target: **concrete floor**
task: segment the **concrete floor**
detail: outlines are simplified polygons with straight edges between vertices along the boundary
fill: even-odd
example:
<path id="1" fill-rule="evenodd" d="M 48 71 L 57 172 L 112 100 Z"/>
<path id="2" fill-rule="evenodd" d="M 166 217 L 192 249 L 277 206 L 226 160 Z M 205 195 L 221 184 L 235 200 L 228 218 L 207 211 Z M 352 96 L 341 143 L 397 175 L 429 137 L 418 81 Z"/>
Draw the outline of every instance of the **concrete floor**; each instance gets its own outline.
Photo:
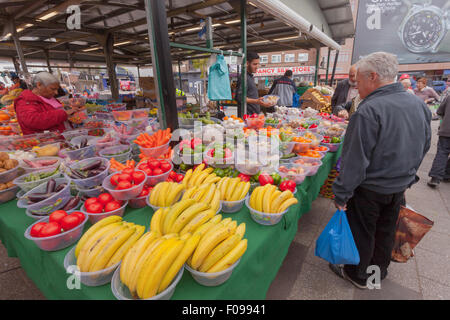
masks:
<path id="1" fill-rule="evenodd" d="M 299 220 L 298 232 L 290 247 L 288 254 L 276 278 L 273 282 L 267 294 L 267 299 L 287 300 L 396 300 L 420 299 L 429 300 L 441 299 L 450 300 L 450 274 L 447 269 L 450 263 L 450 183 L 441 183 L 438 189 L 432 190 L 425 184 L 428 180 L 428 173 L 436 152 L 438 121 L 433 121 L 433 139 L 431 149 L 424 160 L 418 174 L 421 179 L 413 188 L 407 191 L 406 198 L 409 206 L 435 222 L 434 226 L 415 249 L 415 256 L 406 263 L 391 263 L 388 277 L 382 282 L 380 290 L 361 290 L 356 288 L 348 282 L 337 277 L 328 267 L 328 263 L 314 255 L 315 242 L 326 224 L 335 211 L 332 201 L 319 196 L 313 204 L 312 209 Z M 7 299 L 32 299 L 36 300 L 45 298 L 21 268 L 19 260 L 15 258 L 8 258 L 4 247 L 0 244 L 0 300 Z"/>

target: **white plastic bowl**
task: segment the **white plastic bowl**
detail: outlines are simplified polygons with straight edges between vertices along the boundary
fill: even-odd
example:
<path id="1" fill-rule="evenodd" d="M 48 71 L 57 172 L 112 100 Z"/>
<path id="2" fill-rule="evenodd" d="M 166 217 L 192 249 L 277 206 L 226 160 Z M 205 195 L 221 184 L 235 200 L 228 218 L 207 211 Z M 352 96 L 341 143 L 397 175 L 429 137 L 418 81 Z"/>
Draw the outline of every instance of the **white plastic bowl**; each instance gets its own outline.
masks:
<path id="1" fill-rule="evenodd" d="M 95 157 L 86 159 L 79 161 L 68 166 L 72 169 L 77 169 L 84 165 L 97 160 L 101 160 L 106 169 L 100 173 L 95 176 L 83 179 L 77 179 L 71 178 L 74 183 L 78 187 L 82 189 L 91 189 L 102 184 L 103 181 L 108 174 L 108 172 L 110 165 L 109 161 L 107 159 L 100 157 Z M 64 175 L 66 178 L 70 178 L 65 172 Z"/>
<path id="2" fill-rule="evenodd" d="M 298 185 L 302 183 L 308 174 L 311 168 L 300 164 L 290 163 L 288 164 L 282 165 L 288 169 L 290 169 L 294 167 L 300 167 L 304 169 L 304 173 L 302 174 L 296 174 L 281 172 L 278 168 L 277 172 L 281 177 L 282 179 L 286 178 L 293 181 Z"/>
<path id="3" fill-rule="evenodd" d="M 100 195 L 101 194 L 106 192 L 104 188 L 101 186 L 97 186 L 91 189 L 83 189 L 76 186 L 76 188 L 79 192 L 81 197 L 82 196 L 85 196 L 89 198 L 96 197 Z"/>
<path id="4" fill-rule="evenodd" d="M 0 191 L 0 204 L 5 203 L 15 198 L 19 190 L 19 187 L 17 186 L 13 186 L 13 187 Z"/>
<path id="5" fill-rule="evenodd" d="M 221 207 L 222 205 L 221 211 L 224 213 L 235 213 L 239 211 L 243 206 L 247 197 L 248 197 L 248 192 L 247 194 L 242 200 L 234 201 L 227 201 L 221 200 Z"/>
<path id="6" fill-rule="evenodd" d="M 281 213 L 266 213 L 258 211 L 254 209 L 249 205 L 249 201 L 250 197 L 248 197 L 245 202 L 245 203 L 249 210 L 251 216 L 254 221 L 262 225 L 275 225 L 280 222 L 284 214 L 288 213 L 288 209 L 287 209 Z"/>
<path id="7" fill-rule="evenodd" d="M 207 153 L 208 150 L 204 152 L 203 156 L 206 163 L 211 166 L 217 168 L 226 168 L 233 164 L 234 164 L 234 157 L 235 159 L 234 152 L 231 157 L 225 158 L 219 158 L 217 159 L 213 157 L 208 156 Z"/>
<path id="8" fill-rule="evenodd" d="M 110 179 L 113 175 L 117 174 L 118 173 L 114 173 L 106 177 L 103 181 L 102 186 L 106 191 L 112 195 L 114 199 L 119 200 L 129 200 L 135 198 L 141 193 L 144 186 L 147 180 L 147 177 L 144 171 L 140 170 L 135 170 L 135 172 L 141 172 L 145 175 L 145 179 L 139 184 L 131 188 L 122 190 L 115 190 L 115 187 L 111 184 Z"/>
<path id="9" fill-rule="evenodd" d="M 155 212 L 159 209 L 162 208 L 160 207 L 153 205 L 149 202 L 150 196 L 152 191 L 150 191 L 150 192 L 146 199 L 146 204 L 152 208 Z M 174 200 L 174 204 L 179 201 L 182 197 L 185 191 L 186 190 L 183 190 L 178 197 Z M 220 207 L 219 210 L 220 212 Z"/>
<path id="10" fill-rule="evenodd" d="M 115 143 L 119 145 L 117 145 L 109 147 L 104 148 L 99 151 L 99 156 L 107 159 L 110 160 L 113 158 L 117 161 L 121 163 L 123 163 L 130 159 L 131 153 L 131 146 L 129 145 L 118 144 L 118 142 Z M 124 152 L 125 150 L 125 153 L 118 155 L 110 155 L 108 154 L 112 154 L 120 152 Z"/>
<path id="11" fill-rule="evenodd" d="M 241 173 L 252 176 L 256 174 L 260 171 L 263 166 L 260 164 L 256 165 L 246 164 L 240 164 L 236 163 L 235 166 L 236 169 Z"/>
<path id="12" fill-rule="evenodd" d="M 185 269 L 190 272 L 195 281 L 201 285 L 206 286 L 217 286 L 222 284 L 229 279 L 233 271 L 239 263 L 241 259 L 237 261 L 227 269 L 217 272 L 213 273 L 201 272 L 193 269 L 186 264 L 185 265 Z"/>
<path id="13" fill-rule="evenodd" d="M 81 207 L 79 211 L 80 211 L 85 214 L 89 217 L 89 221 L 93 224 L 105 218 L 110 216 L 115 215 L 122 217 L 125 211 L 128 201 L 124 201 L 124 202 L 123 206 L 116 210 L 108 212 L 100 213 L 88 213 L 85 208 L 84 203 Z"/>
<path id="14" fill-rule="evenodd" d="M 140 147 L 141 152 L 147 157 L 156 159 L 160 157 L 162 155 L 166 153 L 169 148 L 170 141 L 164 145 L 153 148 L 146 148 Z"/>
<path id="15" fill-rule="evenodd" d="M 336 152 L 339 148 L 342 142 L 340 143 L 327 143 L 321 142 L 321 145 L 325 146 L 329 148 L 329 152 Z"/>
<path id="16" fill-rule="evenodd" d="M 144 196 L 135 198 L 129 200 L 129 207 L 134 209 L 138 209 L 143 208 L 147 206 L 147 202 L 146 200 L 148 196 Z"/>
<path id="17" fill-rule="evenodd" d="M 81 272 L 77 266 L 76 261 L 75 252 L 76 246 L 74 246 L 66 255 L 64 259 L 64 267 L 68 274 L 72 273 L 76 270 L 79 276 L 80 282 L 87 286 L 100 286 L 106 284 L 110 282 L 116 269 L 118 268 L 121 263 L 121 261 L 112 266 L 108 268 L 93 272 Z"/>
<path id="18" fill-rule="evenodd" d="M 95 155 L 95 146 L 93 145 L 87 146 L 87 147 L 79 149 L 73 150 L 66 149 L 62 150 L 62 155 L 68 157 L 72 160 L 80 160 L 94 157 Z"/>
<path id="19" fill-rule="evenodd" d="M 133 299 L 133 298 L 127 286 L 121 282 L 120 277 L 120 266 L 114 273 L 111 282 L 111 289 L 114 296 L 119 300 L 141 300 L 139 299 Z M 172 297 L 176 287 L 183 275 L 184 271 L 184 267 L 181 267 L 180 270 L 170 285 L 163 291 L 159 294 L 144 300 L 168 300 Z"/>
<path id="20" fill-rule="evenodd" d="M 50 217 L 45 217 L 37 221 L 27 228 L 24 234 L 25 238 L 34 241 L 37 246 L 42 250 L 47 251 L 55 251 L 63 249 L 73 244 L 78 241 L 81 237 L 83 230 L 83 228 L 89 217 L 86 214 L 84 221 L 74 228 L 60 234 L 48 237 L 43 238 L 37 237 L 32 237 L 30 234 L 31 228 L 36 224 L 40 222 L 48 222 Z"/>
<path id="21" fill-rule="evenodd" d="M 54 168 L 52 169 L 59 167 L 61 163 L 61 158 L 57 157 L 40 157 L 33 160 L 31 161 L 38 160 L 58 160 L 53 164 L 48 166 L 37 168 L 33 168 L 29 166 L 24 162 L 22 161 L 21 165 L 20 166 L 25 170 L 25 174 L 32 172 L 49 168 Z"/>
<path id="22" fill-rule="evenodd" d="M 17 185 L 22 191 L 27 192 L 40 185 L 45 183 L 51 179 L 60 177 L 62 175 L 60 171 L 59 170 L 54 174 L 53 175 L 43 179 L 27 182 L 24 179 L 32 174 L 36 174 L 48 172 L 51 172 L 55 170 L 55 168 L 45 168 L 43 169 L 31 172 L 25 175 L 21 176 L 17 178 L 13 181 L 13 184 Z"/>
<path id="23" fill-rule="evenodd" d="M 295 161 L 301 159 L 307 163 L 318 162 L 318 165 L 309 166 L 304 164 L 300 164 L 303 165 L 305 167 L 309 167 L 309 172 L 308 170 L 307 176 L 311 176 L 315 175 L 322 164 L 322 161 L 321 161 L 317 159 L 306 159 L 299 157 L 292 161 L 295 163 Z"/>
<path id="24" fill-rule="evenodd" d="M 0 173 L 0 183 L 6 183 L 10 181 L 12 181 L 19 176 L 19 170 L 20 166 L 18 164 L 15 168 L 8 170 L 4 172 Z"/>

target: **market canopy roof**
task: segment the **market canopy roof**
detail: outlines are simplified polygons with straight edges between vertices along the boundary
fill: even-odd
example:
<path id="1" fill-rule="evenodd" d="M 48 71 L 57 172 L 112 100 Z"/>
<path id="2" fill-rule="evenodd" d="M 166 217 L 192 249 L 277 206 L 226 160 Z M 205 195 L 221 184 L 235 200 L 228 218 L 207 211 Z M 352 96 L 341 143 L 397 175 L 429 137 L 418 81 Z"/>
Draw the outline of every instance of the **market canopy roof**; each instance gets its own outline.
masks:
<path id="1" fill-rule="evenodd" d="M 107 33 L 114 33 L 114 48 L 113 61 L 117 63 L 140 65 L 151 63 L 151 57 L 144 0 L 24 0 L 0 0 L 0 22 L 3 27 L 0 31 L 0 57 L 16 57 L 17 53 L 12 34 L 17 32 L 26 59 L 34 59 L 45 60 L 48 54 L 49 60 L 60 60 L 78 62 L 104 62 L 105 58 L 100 39 Z M 316 1 L 321 8 L 314 9 L 314 1 L 292 0 L 256 0 L 247 2 L 247 10 L 248 50 L 260 52 L 289 50 L 324 46 L 328 43 L 340 42 L 354 33 L 349 0 L 322 0 Z M 240 30 L 240 0 L 166 0 L 167 16 L 170 41 L 180 43 L 205 47 L 205 41 L 198 36 L 201 20 L 211 16 L 214 29 L 214 47 L 224 50 L 237 50 L 241 47 Z M 300 28 L 275 12 L 267 9 L 280 3 L 291 9 L 293 14 L 300 16 L 303 12 L 315 12 L 322 24 L 317 26 L 313 20 L 315 34 L 304 32 L 299 35 Z M 78 5 L 81 12 L 81 29 L 69 30 L 66 24 L 67 8 L 72 5 Z M 173 59 L 182 59 L 200 56 L 197 52 L 179 48 L 172 48 Z"/>

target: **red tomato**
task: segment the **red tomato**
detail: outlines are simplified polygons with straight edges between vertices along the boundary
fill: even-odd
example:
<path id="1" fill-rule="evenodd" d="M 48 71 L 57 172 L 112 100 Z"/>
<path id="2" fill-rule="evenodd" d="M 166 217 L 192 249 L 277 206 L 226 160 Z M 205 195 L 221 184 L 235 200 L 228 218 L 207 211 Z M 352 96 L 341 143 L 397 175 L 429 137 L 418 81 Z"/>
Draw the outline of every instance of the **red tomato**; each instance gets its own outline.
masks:
<path id="1" fill-rule="evenodd" d="M 140 197 L 147 196 L 149 193 L 149 189 L 147 188 L 143 188 L 143 189 L 139 195 L 137 196 Z"/>
<path id="2" fill-rule="evenodd" d="M 183 181 L 184 177 L 182 174 L 177 174 L 175 181 L 179 183 L 179 182 Z"/>
<path id="3" fill-rule="evenodd" d="M 160 175 L 164 173 L 160 168 L 157 168 L 153 170 L 153 175 L 156 176 Z"/>
<path id="4" fill-rule="evenodd" d="M 109 212 L 114 211 L 120 208 L 121 206 L 121 204 L 117 201 L 114 201 L 110 202 L 106 205 L 104 209 L 105 209 L 105 212 Z"/>
<path id="5" fill-rule="evenodd" d="M 165 173 L 171 170 L 172 167 L 170 163 L 164 160 L 160 162 L 160 169 Z"/>
<path id="6" fill-rule="evenodd" d="M 135 171 L 131 168 L 127 168 L 121 171 L 123 172 L 121 172 L 122 174 L 126 174 L 133 175 L 131 174 Z"/>
<path id="7" fill-rule="evenodd" d="M 169 175 L 169 179 L 170 178 L 174 180 L 176 179 L 177 175 L 177 173 L 176 172 L 172 170 Z"/>
<path id="8" fill-rule="evenodd" d="M 47 222 L 39 222 L 32 227 L 30 231 L 30 235 L 33 237 L 39 237 L 40 231 L 46 224 L 47 226 Z"/>
<path id="9" fill-rule="evenodd" d="M 85 203 L 86 212 L 91 213 L 102 213 L 103 211 L 103 205 L 101 203 L 97 202 L 86 205 Z"/>
<path id="10" fill-rule="evenodd" d="M 153 171 L 148 167 L 144 170 L 143 170 L 146 174 L 148 176 L 152 176 L 153 175 Z"/>
<path id="11" fill-rule="evenodd" d="M 149 168 L 153 170 L 159 168 L 160 166 L 160 162 L 156 160 L 151 160 L 153 161 L 148 161 L 148 164 Z"/>
<path id="12" fill-rule="evenodd" d="M 39 237 L 48 237 L 56 235 L 61 233 L 61 227 L 59 223 L 54 222 L 50 222 L 41 228 L 39 235 Z"/>
<path id="13" fill-rule="evenodd" d="M 99 202 L 104 206 L 108 203 L 114 200 L 114 198 L 108 193 L 103 193 L 98 196 L 98 202 Z"/>
<path id="14" fill-rule="evenodd" d="M 143 163 L 139 165 L 138 169 L 139 169 L 145 172 L 145 170 L 148 170 L 149 168 L 148 164 L 147 163 Z"/>
<path id="15" fill-rule="evenodd" d="M 85 208 L 89 205 L 93 203 L 99 203 L 99 199 L 95 197 L 91 197 L 93 198 L 89 198 L 85 201 L 84 206 L 85 204 Z"/>
<path id="16" fill-rule="evenodd" d="M 174 180 L 170 178 L 166 178 L 168 179 L 165 181 L 170 182 L 174 182 Z"/>
<path id="17" fill-rule="evenodd" d="M 131 182 L 127 181 L 122 181 L 117 185 L 116 190 L 122 190 L 131 188 L 132 186 Z"/>
<path id="18" fill-rule="evenodd" d="M 63 210 L 57 210 L 53 212 L 52 212 L 49 217 L 49 222 L 52 222 L 61 223 L 61 221 L 66 215 L 67 217 L 67 212 Z"/>
<path id="19" fill-rule="evenodd" d="M 85 217 L 85 214 L 81 212 L 77 211 L 76 212 L 72 212 L 71 215 L 77 215 L 80 219 L 80 223 L 84 221 Z"/>
<path id="20" fill-rule="evenodd" d="M 144 172 L 136 171 L 132 173 L 132 177 L 133 181 L 135 184 L 139 184 L 145 180 L 146 178 L 145 174 Z"/>
<path id="21" fill-rule="evenodd" d="M 66 216 L 61 220 L 61 226 L 64 231 L 67 231 L 72 229 L 79 225 L 82 221 L 78 215 L 75 214 L 71 214 Z"/>
<path id="22" fill-rule="evenodd" d="M 123 181 L 127 181 L 131 183 L 132 181 L 132 176 L 129 174 L 124 173 L 119 175 L 118 180 L 119 184 L 118 185 Z"/>
<path id="23" fill-rule="evenodd" d="M 121 174 L 116 174 L 112 176 L 111 175 L 110 182 L 113 186 L 117 186 L 118 182 L 119 182 L 118 179 L 120 175 Z"/>

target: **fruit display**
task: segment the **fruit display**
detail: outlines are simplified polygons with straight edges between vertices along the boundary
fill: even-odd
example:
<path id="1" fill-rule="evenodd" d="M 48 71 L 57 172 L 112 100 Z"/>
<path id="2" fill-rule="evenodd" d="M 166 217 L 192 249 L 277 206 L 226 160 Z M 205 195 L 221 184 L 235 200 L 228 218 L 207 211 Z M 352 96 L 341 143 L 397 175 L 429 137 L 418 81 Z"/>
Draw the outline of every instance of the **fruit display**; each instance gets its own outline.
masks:
<path id="1" fill-rule="evenodd" d="M 250 181 L 245 182 L 240 179 L 239 177 L 235 178 L 224 177 L 217 183 L 217 187 L 220 191 L 220 200 L 225 201 L 240 201 L 246 197 L 250 188 Z"/>
<path id="2" fill-rule="evenodd" d="M 279 173 L 283 179 L 284 178 L 294 181 L 297 184 L 301 184 L 304 180 L 307 174 L 307 170 L 302 166 L 297 164 L 291 164 L 289 165 L 283 165 L 279 167 Z"/>
<path id="3" fill-rule="evenodd" d="M 100 214 L 115 211 L 119 209 L 123 206 L 123 201 L 114 199 L 112 195 L 108 193 L 102 193 L 97 197 L 93 197 L 86 199 L 83 207 L 86 212 L 90 214 Z"/>
<path id="4" fill-rule="evenodd" d="M 294 196 L 292 192 L 288 190 L 282 192 L 278 190 L 276 186 L 270 184 L 266 184 L 268 185 L 256 187 L 252 193 L 250 197 L 249 202 L 250 207 L 259 212 L 268 213 L 281 213 L 288 209 L 292 205 L 293 205 L 299 202 Z"/>
<path id="5" fill-rule="evenodd" d="M 224 117 L 222 123 L 222 125 L 226 130 L 239 129 L 243 130 L 242 129 L 245 125 L 244 120 L 233 115 L 229 117 Z"/>
<path id="6" fill-rule="evenodd" d="M 204 163 L 199 165 L 194 169 L 189 169 L 186 173 L 184 178 L 182 181 L 183 186 L 187 189 L 193 186 L 200 185 L 206 183 L 215 183 L 220 181 L 220 177 L 216 175 L 213 171 L 214 169 L 210 167 L 206 168 Z"/>
<path id="7" fill-rule="evenodd" d="M 342 141 L 340 137 L 332 136 L 333 137 L 329 136 L 324 136 L 323 141 L 322 139 L 322 143 L 328 143 L 326 144 L 333 143 L 341 143 Z"/>
<path id="8" fill-rule="evenodd" d="M 321 91 L 315 88 L 309 88 L 301 97 L 301 99 L 305 101 L 303 103 L 301 108 L 305 109 L 309 107 L 313 109 L 317 110 L 321 112 L 326 112 L 331 113 L 331 104 L 329 99 L 325 97 L 324 96 L 321 92 Z"/>
<path id="9" fill-rule="evenodd" d="M 129 169 L 125 169 L 118 173 L 112 175 L 109 180 L 111 184 L 115 190 L 125 190 L 133 188 L 136 186 L 141 184 L 146 181 L 146 175 L 144 171 L 138 170 Z"/>
<path id="10" fill-rule="evenodd" d="M 293 147 L 292 152 L 297 153 L 306 152 L 310 148 L 312 141 L 312 139 L 309 139 L 303 136 L 299 136 L 301 137 L 293 137 L 291 141 L 295 143 Z"/>
<path id="11" fill-rule="evenodd" d="M 190 199 L 196 201 L 194 202 L 203 203 L 209 205 L 210 209 L 214 211 L 214 213 L 218 212 L 220 205 L 221 195 L 221 191 L 217 185 L 213 183 L 205 183 L 197 186 L 193 186 L 185 191 L 181 200 L 185 200 Z"/>
<path id="12" fill-rule="evenodd" d="M 157 184 L 154 187 L 148 198 L 148 203 L 153 206 L 158 208 L 163 207 L 169 207 L 173 205 L 180 197 L 185 188 L 184 184 L 180 184 L 173 182 L 169 182 L 165 181 Z"/>
<path id="13" fill-rule="evenodd" d="M 80 224 L 85 220 L 86 216 L 81 212 L 74 212 L 69 214 L 64 210 L 56 210 L 49 215 L 49 222 L 42 222 L 35 224 L 31 229 L 29 234 L 33 237 L 48 237 L 63 233 L 70 230 L 74 228 Z"/>
<path id="14" fill-rule="evenodd" d="M 191 112 L 186 112 L 188 113 L 178 113 L 179 123 L 182 125 L 194 126 L 195 121 L 200 121 L 205 125 L 217 123 L 218 119 L 212 118 L 210 114 L 210 112 L 206 112 L 204 116 L 200 115 L 197 113 L 191 114 Z"/>
<path id="15" fill-rule="evenodd" d="M 172 171 L 173 167 L 172 163 L 167 160 L 145 160 L 140 162 L 137 166 L 138 169 L 144 171 L 148 178 L 147 183 L 148 184 L 153 186 L 162 181 L 166 181 L 169 176 L 171 171 Z"/>
<path id="16" fill-rule="evenodd" d="M 153 189 L 153 187 L 150 187 L 146 185 L 145 184 L 141 192 L 141 193 L 138 194 L 136 198 L 130 199 L 128 205 L 132 208 L 143 208 L 147 206 L 147 201 L 146 201 L 148 196 Z"/>
<path id="17" fill-rule="evenodd" d="M 296 153 L 299 155 L 299 156 L 307 158 L 322 159 L 324 155 L 317 151 L 315 151 L 311 149 L 310 149 L 305 152 Z"/>
<path id="18" fill-rule="evenodd" d="M 81 272 L 93 272 L 105 269 L 113 266 L 119 263 L 127 253 L 141 237 L 144 233 L 146 227 L 123 221 L 122 218 L 117 216 L 110 216 L 93 225 L 80 239 L 77 244 L 75 251 L 76 263 Z"/>
<path id="19" fill-rule="evenodd" d="M 179 183 L 183 181 L 184 177 L 184 175 L 182 174 L 178 174 L 174 171 L 172 170 L 169 174 L 169 176 L 167 180 L 169 182 L 175 182 Z"/>
<path id="20" fill-rule="evenodd" d="M 264 114 L 259 114 L 261 115 L 256 114 L 252 114 L 247 117 L 246 120 L 247 127 L 251 129 L 259 129 L 264 127 L 265 122 L 265 118 Z"/>
<path id="21" fill-rule="evenodd" d="M 287 179 L 289 180 L 284 180 L 280 183 L 279 188 L 281 192 L 288 190 L 294 193 L 296 188 L 296 184 L 295 181 L 291 180 Z"/>

